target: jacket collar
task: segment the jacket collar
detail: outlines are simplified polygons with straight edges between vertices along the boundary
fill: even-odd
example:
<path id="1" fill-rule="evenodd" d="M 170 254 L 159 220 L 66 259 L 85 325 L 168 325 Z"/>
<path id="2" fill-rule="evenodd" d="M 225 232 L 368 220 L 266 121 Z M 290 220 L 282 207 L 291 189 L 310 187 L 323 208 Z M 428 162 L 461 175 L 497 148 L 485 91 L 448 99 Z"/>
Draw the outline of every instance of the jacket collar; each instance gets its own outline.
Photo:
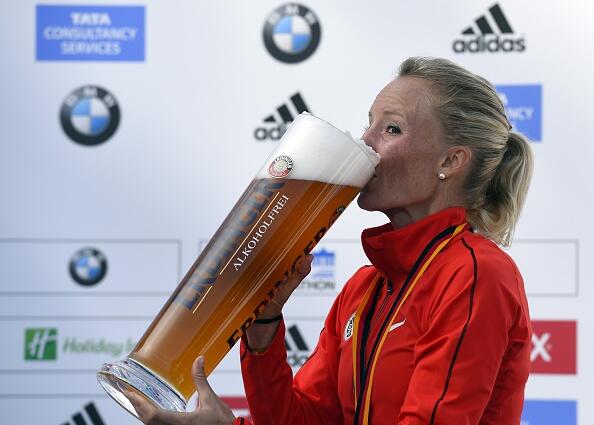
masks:
<path id="1" fill-rule="evenodd" d="M 466 221 L 466 210 L 462 207 L 452 207 L 440 211 L 399 229 L 394 229 L 390 223 L 377 227 L 365 229 L 361 236 L 363 248 L 368 258 L 375 267 L 390 279 L 394 280 L 399 275 L 409 273 L 417 259 L 427 244 L 441 232 L 451 226 L 456 226 Z"/>

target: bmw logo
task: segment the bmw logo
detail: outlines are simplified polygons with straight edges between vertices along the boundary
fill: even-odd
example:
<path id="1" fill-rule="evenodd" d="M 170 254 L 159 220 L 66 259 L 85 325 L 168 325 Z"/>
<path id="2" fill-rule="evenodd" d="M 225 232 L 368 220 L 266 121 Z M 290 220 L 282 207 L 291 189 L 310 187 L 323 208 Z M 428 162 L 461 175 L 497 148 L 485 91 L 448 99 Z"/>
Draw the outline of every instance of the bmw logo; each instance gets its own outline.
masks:
<path id="1" fill-rule="evenodd" d="M 70 274 L 74 281 L 83 286 L 92 286 L 97 284 L 105 277 L 107 270 L 107 261 L 104 255 L 97 249 L 87 247 L 76 252 L 70 260 L 69 269 Z"/>
<path id="2" fill-rule="evenodd" d="M 79 88 L 70 93 L 63 102 L 60 113 L 60 118 L 63 129 L 70 138 L 77 143 L 89 146 L 101 144 L 106 141 L 116 132 L 120 119 L 120 109 L 114 96 L 105 89 L 92 85 L 88 85 Z"/>
<path id="3" fill-rule="evenodd" d="M 318 18 L 310 9 L 302 5 L 294 3 L 290 3 L 279 7 L 270 13 L 266 20 L 263 31 L 264 43 L 269 53 L 276 59 L 282 62 L 289 63 L 296 63 L 304 61 L 312 55 L 317 48 L 319 44 L 321 36 L 321 30 Z"/>

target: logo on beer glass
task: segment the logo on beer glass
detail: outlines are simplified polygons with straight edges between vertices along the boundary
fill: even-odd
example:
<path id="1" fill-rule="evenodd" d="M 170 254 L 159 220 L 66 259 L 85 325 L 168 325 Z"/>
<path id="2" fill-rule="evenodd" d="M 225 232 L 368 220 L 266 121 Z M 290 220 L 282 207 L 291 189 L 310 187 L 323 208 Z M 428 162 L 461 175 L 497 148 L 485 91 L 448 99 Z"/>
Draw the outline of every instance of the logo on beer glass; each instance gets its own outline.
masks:
<path id="1" fill-rule="evenodd" d="M 282 155 L 273 160 L 273 161 L 269 167 L 269 174 L 273 177 L 277 178 L 281 178 L 285 177 L 289 174 L 293 167 L 294 161 L 288 156 Z"/>
<path id="2" fill-rule="evenodd" d="M 329 222 L 329 226 L 332 226 L 333 224 L 344 211 L 347 208 L 344 206 L 339 206 L 331 217 Z"/>

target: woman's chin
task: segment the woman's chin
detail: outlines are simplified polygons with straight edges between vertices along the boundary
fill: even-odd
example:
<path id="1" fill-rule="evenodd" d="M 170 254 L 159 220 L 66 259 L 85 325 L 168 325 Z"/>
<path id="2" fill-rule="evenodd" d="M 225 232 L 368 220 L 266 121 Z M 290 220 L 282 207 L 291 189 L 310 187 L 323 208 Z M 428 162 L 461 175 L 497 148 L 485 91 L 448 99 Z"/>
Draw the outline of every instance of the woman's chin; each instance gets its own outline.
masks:
<path id="1" fill-rule="evenodd" d="M 360 208 L 367 211 L 373 211 L 374 209 L 372 204 L 367 193 L 364 189 L 359 195 L 357 199 L 357 203 Z"/>

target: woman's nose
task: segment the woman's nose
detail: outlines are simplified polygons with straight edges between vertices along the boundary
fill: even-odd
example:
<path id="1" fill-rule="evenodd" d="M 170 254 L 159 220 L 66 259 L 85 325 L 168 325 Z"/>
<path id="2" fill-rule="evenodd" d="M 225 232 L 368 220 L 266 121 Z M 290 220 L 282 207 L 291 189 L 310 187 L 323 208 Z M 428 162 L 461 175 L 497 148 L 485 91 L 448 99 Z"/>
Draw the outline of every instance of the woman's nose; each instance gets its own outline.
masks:
<path id="1" fill-rule="evenodd" d="M 377 137 L 375 136 L 374 132 L 370 126 L 361 137 L 364 142 L 369 146 L 375 149 L 377 141 Z"/>

